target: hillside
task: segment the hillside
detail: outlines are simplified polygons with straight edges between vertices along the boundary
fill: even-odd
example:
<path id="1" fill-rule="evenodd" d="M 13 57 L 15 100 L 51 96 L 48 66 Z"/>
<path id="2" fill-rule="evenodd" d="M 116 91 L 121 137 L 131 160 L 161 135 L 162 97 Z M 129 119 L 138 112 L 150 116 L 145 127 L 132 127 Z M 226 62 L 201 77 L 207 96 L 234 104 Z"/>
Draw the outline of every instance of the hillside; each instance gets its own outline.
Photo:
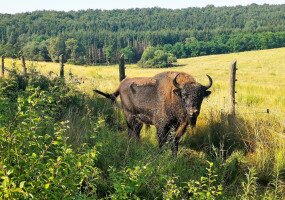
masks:
<path id="1" fill-rule="evenodd" d="M 89 10 L 74 12 L 38 11 L 29 13 L 11 14 L 0 14 L 0 54 L 5 54 L 9 57 L 18 57 L 20 53 L 33 60 L 57 61 L 60 54 L 65 54 L 65 58 L 71 63 L 80 64 L 116 63 L 120 54 L 125 53 L 128 61 L 133 63 L 139 60 L 144 49 L 148 46 L 159 46 L 179 58 L 192 57 L 203 55 L 217 54 L 262 49 L 285 47 L 285 5 L 259 5 L 253 4 L 248 6 L 220 7 L 208 6 L 203 8 L 169 9 L 154 8 L 144 9 L 112 10 Z"/>

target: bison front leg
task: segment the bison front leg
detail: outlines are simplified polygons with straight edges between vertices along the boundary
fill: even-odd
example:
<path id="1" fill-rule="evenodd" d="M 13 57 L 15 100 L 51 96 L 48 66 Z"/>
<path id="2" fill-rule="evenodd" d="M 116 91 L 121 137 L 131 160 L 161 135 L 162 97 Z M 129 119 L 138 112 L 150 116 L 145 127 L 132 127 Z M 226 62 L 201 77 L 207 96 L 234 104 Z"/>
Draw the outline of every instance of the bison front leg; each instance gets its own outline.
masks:
<path id="1" fill-rule="evenodd" d="M 178 147 L 180 138 L 182 137 L 185 132 L 188 125 L 189 124 L 185 122 L 183 123 L 177 128 L 173 143 L 172 148 L 172 152 L 174 157 L 177 157 Z"/>
<path id="2" fill-rule="evenodd" d="M 166 125 L 160 125 L 156 127 L 157 131 L 158 140 L 159 144 L 159 148 L 161 149 L 166 142 L 167 140 L 168 135 L 170 128 L 170 126 Z"/>

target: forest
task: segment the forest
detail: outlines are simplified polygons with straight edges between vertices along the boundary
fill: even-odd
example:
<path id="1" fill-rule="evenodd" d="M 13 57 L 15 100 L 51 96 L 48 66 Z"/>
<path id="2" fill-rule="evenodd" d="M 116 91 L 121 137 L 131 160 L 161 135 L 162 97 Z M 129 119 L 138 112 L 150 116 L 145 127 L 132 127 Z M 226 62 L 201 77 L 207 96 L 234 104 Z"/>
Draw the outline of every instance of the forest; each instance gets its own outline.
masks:
<path id="1" fill-rule="evenodd" d="M 177 58 L 183 58 L 225 53 L 285 47 L 285 5 L 262 5 L 252 4 L 248 6 L 218 7 L 211 5 L 201 8 L 170 9 L 156 8 L 133 9 L 123 10 L 88 10 L 64 12 L 54 11 L 38 11 L 15 14 L 0 14 L 0 54 L 9 57 L 16 58 L 23 55 L 29 60 L 50 61 L 58 62 L 60 54 L 64 54 L 67 62 L 74 64 L 87 64 L 92 65 L 117 63 L 119 56 L 123 53 L 127 62 L 132 63 L 139 61 L 146 47 L 152 46 L 165 52 L 173 54 Z"/>

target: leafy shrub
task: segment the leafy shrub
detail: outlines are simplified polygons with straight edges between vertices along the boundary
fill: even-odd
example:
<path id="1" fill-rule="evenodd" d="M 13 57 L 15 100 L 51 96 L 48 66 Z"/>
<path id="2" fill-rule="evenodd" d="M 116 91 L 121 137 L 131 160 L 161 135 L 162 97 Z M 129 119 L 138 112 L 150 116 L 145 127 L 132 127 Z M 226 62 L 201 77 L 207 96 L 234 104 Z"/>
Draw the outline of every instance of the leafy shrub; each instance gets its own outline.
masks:
<path id="1" fill-rule="evenodd" d="M 111 196 L 112 199 L 138 199 L 140 198 L 136 195 L 139 193 L 140 188 L 146 181 L 148 177 L 147 175 L 149 171 L 147 171 L 147 166 L 143 166 L 143 167 L 136 166 L 135 168 L 131 169 L 132 168 L 127 168 L 120 171 L 116 171 L 115 169 L 111 168 L 110 171 L 110 175 L 113 182 L 114 192 Z"/>
<path id="2" fill-rule="evenodd" d="M 157 68 L 171 67 L 173 64 L 173 63 L 177 61 L 177 59 L 172 53 L 166 52 L 160 49 L 153 47 L 148 47 L 144 52 L 138 64 L 142 67 Z"/>
<path id="3" fill-rule="evenodd" d="M 135 49 L 129 46 L 128 47 L 124 47 L 126 48 L 121 49 L 120 53 L 123 54 L 124 54 L 124 56 L 125 60 L 129 63 L 134 63 L 136 59 L 136 56 Z"/>
<path id="4" fill-rule="evenodd" d="M 95 148 L 87 148 L 87 150 L 73 150 L 67 142 L 67 138 L 64 134 L 68 128 L 68 122 L 61 121 L 57 121 L 55 117 L 59 112 L 58 107 L 68 97 L 56 86 L 49 86 L 47 92 L 38 87 L 27 86 L 25 91 L 19 92 L 16 103 L 17 107 L 14 118 L 5 121 L 5 126 L 1 126 L 0 131 L 0 155 L 1 159 L 0 166 L 0 198 L 19 199 L 27 198 L 44 199 L 49 199 L 70 198 L 70 196 L 81 196 L 93 194 L 95 197 L 96 189 L 96 181 L 98 177 L 99 170 L 94 166 L 97 156 L 97 152 Z M 9 90 L 5 88 L 0 95 L 1 107 L 9 102 L 9 98 L 5 97 L 5 91 Z M 80 190 L 84 191 L 85 193 L 80 194 Z"/>
<path id="5" fill-rule="evenodd" d="M 191 195 L 193 195 L 194 199 L 214 199 L 220 195 L 222 194 L 222 186 L 221 184 L 217 185 L 217 176 L 218 176 L 213 169 L 213 163 L 209 162 L 209 168 L 207 168 L 207 176 L 205 177 L 201 177 L 200 181 L 192 181 L 188 182 L 188 193 Z"/>
<path id="6" fill-rule="evenodd" d="M 257 197 L 257 181 L 256 172 L 254 168 L 250 168 L 247 174 L 246 175 L 246 181 L 243 181 L 242 184 L 242 188 L 243 192 L 240 197 L 241 199 L 245 200 L 256 199 Z"/>
<path id="7" fill-rule="evenodd" d="M 14 118 L 16 112 L 17 106 L 16 104 L 18 96 L 20 92 L 19 85 L 19 81 L 18 83 L 17 79 L 0 79 L 0 127 L 4 127 L 3 126 Z"/>
<path id="8" fill-rule="evenodd" d="M 235 151 L 223 162 L 220 164 L 220 168 L 219 171 L 220 177 L 228 187 L 235 184 L 240 182 L 244 177 L 244 174 L 247 168 L 246 167 L 246 163 L 244 155 L 244 152 L 240 151 Z"/>
<path id="9" fill-rule="evenodd" d="M 27 84 L 23 77 L 16 74 L 10 77 L 12 78 L 9 79 L 1 79 L 0 82 L 0 93 L 2 98 L 8 98 L 10 102 L 16 102 L 17 100 L 18 94 L 22 91 L 26 89 Z"/>
<path id="10" fill-rule="evenodd" d="M 167 180 L 167 182 L 165 186 L 165 190 L 163 194 L 163 199 L 167 200 L 180 199 L 181 197 L 181 192 L 182 188 L 177 186 L 175 183 L 175 179 L 178 177 L 174 177 L 172 178 Z"/>
<path id="11" fill-rule="evenodd" d="M 150 164 L 145 165 L 141 166 L 137 166 L 133 168 L 125 168 L 121 170 L 117 170 L 113 168 L 110 169 L 110 175 L 112 182 L 114 191 L 110 196 L 111 199 L 138 199 L 143 198 L 153 190 L 153 185 L 160 185 L 165 189 L 156 192 L 161 193 L 161 197 L 158 195 L 152 198 L 161 198 L 166 200 L 183 199 L 214 199 L 222 194 L 222 185 L 217 183 L 217 175 L 213 167 L 213 163 L 209 162 L 209 166 L 207 169 L 207 176 L 205 177 L 201 176 L 200 181 L 191 180 L 185 183 L 183 187 L 176 184 L 175 180 L 179 178 L 175 176 L 170 176 L 163 173 L 157 173 L 159 167 L 157 166 L 155 167 Z M 158 182 L 153 183 L 149 180 L 154 179 Z"/>
<path id="12" fill-rule="evenodd" d="M 209 166 L 207 169 L 207 175 L 206 177 L 202 176 L 199 181 L 197 181 L 191 180 L 187 182 L 187 186 L 183 188 L 176 185 L 174 179 L 172 178 L 168 180 L 163 195 L 163 199 L 168 200 L 177 199 L 181 199 L 187 196 L 188 198 L 200 200 L 207 199 L 215 199 L 222 194 L 222 186 L 221 184 L 217 184 L 217 176 L 218 176 L 213 169 L 213 163 L 209 162 L 208 161 Z M 182 190 L 186 188 L 186 192 Z"/>

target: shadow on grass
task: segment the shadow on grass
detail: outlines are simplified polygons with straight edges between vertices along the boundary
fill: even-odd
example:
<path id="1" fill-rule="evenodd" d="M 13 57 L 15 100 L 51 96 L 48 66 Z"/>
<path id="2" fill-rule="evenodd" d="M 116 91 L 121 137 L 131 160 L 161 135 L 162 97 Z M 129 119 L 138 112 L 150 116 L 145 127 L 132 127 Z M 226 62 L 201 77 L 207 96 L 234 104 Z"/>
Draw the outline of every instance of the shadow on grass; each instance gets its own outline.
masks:
<path id="1" fill-rule="evenodd" d="M 183 144 L 191 149 L 198 151 L 202 151 L 208 155 L 213 158 L 218 157 L 221 159 L 225 159 L 229 156 L 235 151 L 242 151 L 246 152 L 253 151 L 254 146 L 247 137 L 245 123 L 241 118 L 234 119 L 220 112 L 211 112 L 207 118 L 207 123 L 203 126 L 199 126 L 193 130 L 189 129 L 189 133 L 184 140 Z"/>
<path id="2" fill-rule="evenodd" d="M 170 68 L 174 68 L 187 66 L 187 64 L 172 64 L 174 65 Z"/>

